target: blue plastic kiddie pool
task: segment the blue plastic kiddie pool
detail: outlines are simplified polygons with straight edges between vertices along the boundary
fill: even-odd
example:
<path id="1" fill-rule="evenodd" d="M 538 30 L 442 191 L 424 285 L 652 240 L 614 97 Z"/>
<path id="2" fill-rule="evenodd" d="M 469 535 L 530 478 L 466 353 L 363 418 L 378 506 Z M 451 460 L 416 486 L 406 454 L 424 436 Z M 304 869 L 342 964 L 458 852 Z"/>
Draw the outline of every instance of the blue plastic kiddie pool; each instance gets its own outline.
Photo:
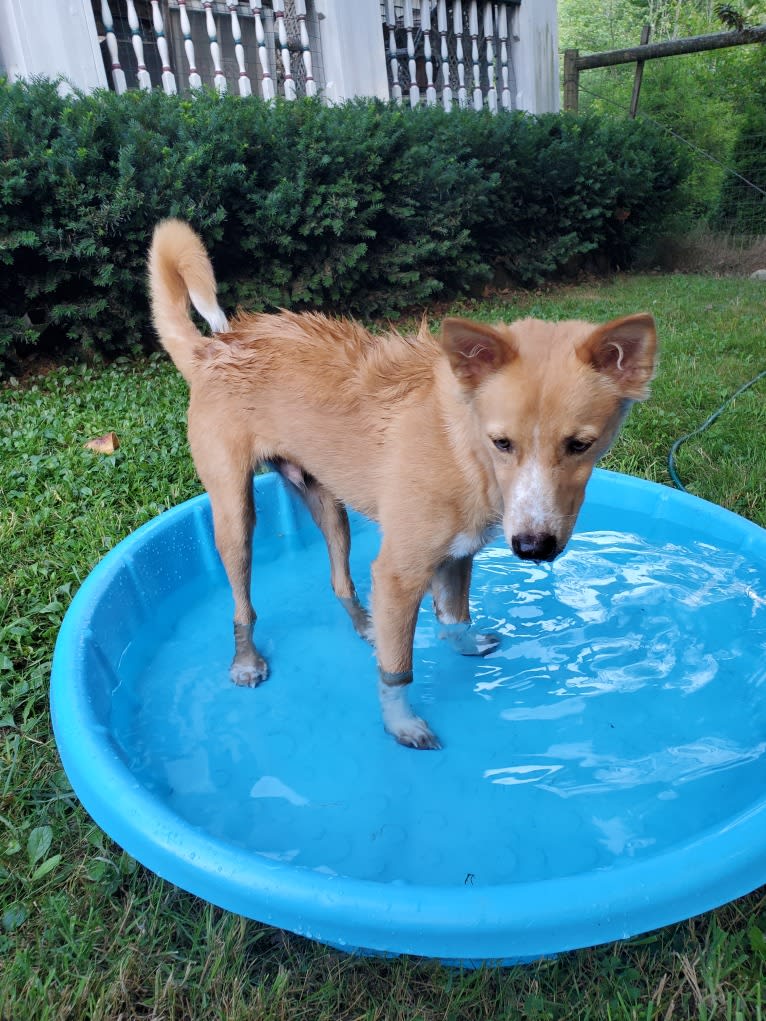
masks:
<path id="1" fill-rule="evenodd" d="M 750 522 L 688 495 L 626 476 L 596 471 L 575 534 L 563 556 L 543 566 L 517 560 L 501 541 L 477 555 L 472 592 L 475 626 L 503 633 L 503 644 L 485 659 L 461 658 L 439 640 L 429 600 L 421 608 L 415 646 L 414 710 L 427 718 L 445 748 L 421 753 L 399 746 L 381 728 L 373 651 L 357 637 L 330 588 L 324 540 L 275 475 L 258 477 L 253 586 L 257 642 L 271 662 L 271 677 L 254 691 L 230 684 L 232 599 L 214 547 L 208 498 L 196 498 L 158 517 L 121 542 L 88 576 L 65 618 L 55 652 L 51 694 L 54 729 L 64 767 L 86 810 L 117 843 L 158 875 L 224 908 L 350 950 L 415 954 L 462 962 L 526 960 L 630 936 L 697 914 L 752 890 L 766 881 L 766 532 Z M 353 517 L 352 573 L 365 600 L 379 536 L 374 525 Z"/>

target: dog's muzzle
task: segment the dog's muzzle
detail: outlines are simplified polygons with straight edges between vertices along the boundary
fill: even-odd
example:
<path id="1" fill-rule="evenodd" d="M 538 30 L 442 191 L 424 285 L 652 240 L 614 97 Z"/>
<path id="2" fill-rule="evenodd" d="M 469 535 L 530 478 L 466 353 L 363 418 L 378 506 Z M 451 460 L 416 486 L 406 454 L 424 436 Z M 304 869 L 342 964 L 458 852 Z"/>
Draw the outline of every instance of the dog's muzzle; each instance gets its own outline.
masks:
<path id="1" fill-rule="evenodd" d="M 549 533 L 521 533 L 512 537 L 511 546 L 513 551 L 520 559 L 538 562 L 548 562 L 554 560 L 559 551 L 558 544 L 556 537 Z"/>

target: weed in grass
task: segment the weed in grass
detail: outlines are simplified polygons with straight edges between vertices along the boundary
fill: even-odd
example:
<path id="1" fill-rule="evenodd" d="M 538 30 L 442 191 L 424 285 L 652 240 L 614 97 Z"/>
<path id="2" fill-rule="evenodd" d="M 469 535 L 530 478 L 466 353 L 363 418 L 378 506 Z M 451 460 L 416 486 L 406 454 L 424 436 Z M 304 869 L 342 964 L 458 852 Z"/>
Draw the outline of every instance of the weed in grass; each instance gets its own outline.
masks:
<path id="1" fill-rule="evenodd" d="M 163 357 L 120 361 L 105 368 L 65 367 L 0 391 L 0 969 L 0 1018 L 16 1021 L 128 1021 L 362 1021 L 677 1021 L 761 1021 L 766 967 L 766 905 L 758 892 L 709 915 L 630 941 L 570 954 L 531 966 L 466 972 L 415 960 L 356 959 L 219 910 L 152 876 L 99 831 L 80 808 L 61 769 L 51 737 L 46 693 L 54 640 L 69 600 L 93 565 L 124 536 L 157 513 L 201 491 L 185 445 L 185 384 Z M 763 286 L 740 280 L 653 276 L 617 278 L 610 284 L 504 295 L 452 309 L 489 320 L 531 315 L 604 319 L 644 309 L 656 314 L 662 344 L 661 366 L 650 401 L 635 408 L 605 466 L 667 483 L 666 457 L 673 440 L 699 425 L 736 387 L 765 367 Z M 680 475 L 691 490 L 766 524 L 766 383 L 745 393 L 712 427 L 679 452 Z M 83 448 L 86 439 L 111 431 L 120 436 L 121 448 L 105 458 Z"/>

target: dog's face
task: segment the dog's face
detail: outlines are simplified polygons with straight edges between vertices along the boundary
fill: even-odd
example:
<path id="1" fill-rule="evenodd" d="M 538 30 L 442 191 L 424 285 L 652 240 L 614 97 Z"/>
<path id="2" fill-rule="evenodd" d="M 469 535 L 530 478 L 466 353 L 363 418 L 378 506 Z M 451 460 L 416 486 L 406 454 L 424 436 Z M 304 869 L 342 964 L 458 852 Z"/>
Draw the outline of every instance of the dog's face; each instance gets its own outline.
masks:
<path id="1" fill-rule="evenodd" d="M 491 327 L 460 319 L 446 319 L 443 325 L 441 341 L 462 395 L 471 408 L 475 434 L 472 442 L 485 444 L 503 500 L 503 529 L 510 547 L 523 559 L 551 561 L 562 551 L 570 537 L 595 463 L 611 445 L 632 402 L 646 398 L 655 365 L 656 335 L 653 317 L 642 314 L 619 319 L 600 326 L 576 321 L 553 324 L 527 319 L 508 326 Z"/>

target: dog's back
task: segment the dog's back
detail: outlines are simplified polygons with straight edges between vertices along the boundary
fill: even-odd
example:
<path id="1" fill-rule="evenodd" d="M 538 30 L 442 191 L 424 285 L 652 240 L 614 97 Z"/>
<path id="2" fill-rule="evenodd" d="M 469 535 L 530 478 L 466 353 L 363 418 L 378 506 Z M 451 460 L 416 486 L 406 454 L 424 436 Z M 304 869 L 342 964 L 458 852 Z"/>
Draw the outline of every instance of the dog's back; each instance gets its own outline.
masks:
<path id="1" fill-rule="evenodd" d="M 251 465 L 278 460 L 297 463 L 327 484 L 338 498 L 372 517 L 377 517 L 381 478 L 389 473 L 391 460 L 400 461 L 406 456 L 407 439 L 402 450 L 389 433 L 400 432 L 402 416 L 408 407 L 417 421 L 433 422 L 438 415 L 435 398 L 437 364 L 445 359 L 424 320 L 417 336 L 409 339 L 394 331 L 374 336 L 357 322 L 313 312 L 239 313 L 228 322 L 217 302 L 217 288 L 212 266 L 200 239 L 186 223 L 168 219 L 156 227 L 149 255 L 149 282 L 154 323 L 163 344 L 191 389 L 190 434 L 196 460 L 216 435 L 237 446 L 241 460 Z M 190 317 L 190 301 L 213 330 L 213 337 L 203 336 Z M 413 421 L 412 431 L 422 433 L 422 427 Z"/>
<path id="2" fill-rule="evenodd" d="M 209 378 L 226 385 L 227 374 L 236 373 L 240 387 L 243 374 L 256 386 L 258 377 L 267 378 L 270 389 L 279 385 L 282 372 L 290 377 L 285 381 L 294 394 L 319 405 L 330 403 L 337 410 L 352 403 L 358 412 L 359 400 L 374 395 L 384 403 L 395 402 L 431 383 L 440 348 L 423 322 L 416 338 L 407 338 L 395 331 L 373 336 L 357 322 L 313 312 L 239 313 L 229 322 L 217 302 L 217 286 L 210 260 L 199 237 L 186 223 L 172 219 L 161 222 L 155 230 L 148 261 L 150 293 L 154 324 L 164 347 L 189 383 L 203 365 Z M 190 301 L 216 334 L 225 335 L 212 341 L 199 332 L 189 314 Z"/>

